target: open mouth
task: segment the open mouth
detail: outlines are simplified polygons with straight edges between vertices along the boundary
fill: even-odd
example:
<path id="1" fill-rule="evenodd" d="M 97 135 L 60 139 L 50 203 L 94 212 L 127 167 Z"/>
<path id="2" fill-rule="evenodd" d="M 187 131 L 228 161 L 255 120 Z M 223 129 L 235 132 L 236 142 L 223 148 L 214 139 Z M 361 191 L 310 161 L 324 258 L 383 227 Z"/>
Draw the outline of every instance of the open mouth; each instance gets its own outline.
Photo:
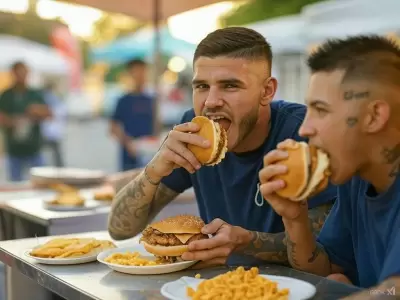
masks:
<path id="1" fill-rule="evenodd" d="M 227 133 L 231 125 L 231 120 L 223 116 L 206 116 L 210 119 L 216 122 L 217 122 Z"/>

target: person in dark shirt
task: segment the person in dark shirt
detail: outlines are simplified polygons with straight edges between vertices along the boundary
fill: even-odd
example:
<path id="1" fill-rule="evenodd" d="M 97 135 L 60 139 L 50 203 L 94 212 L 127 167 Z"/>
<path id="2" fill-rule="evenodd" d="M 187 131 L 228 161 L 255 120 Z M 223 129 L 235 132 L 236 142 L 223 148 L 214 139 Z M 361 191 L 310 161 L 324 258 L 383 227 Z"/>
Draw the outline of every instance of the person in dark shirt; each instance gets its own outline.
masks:
<path id="1" fill-rule="evenodd" d="M 189 243 L 189 251 L 183 255 L 183 259 L 205 261 L 203 265 L 226 264 L 234 265 L 243 263 L 254 264 L 261 260 L 279 263 L 287 263 L 287 257 L 282 220 L 264 200 L 259 192 L 258 173 L 262 166 L 264 154 L 275 148 L 278 143 L 287 138 L 302 140 L 298 135 L 298 130 L 306 112 L 306 106 L 282 101 L 272 101 L 277 87 L 277 80 L 271 76 L 272 56 L 270 46 L 262 35 L 250 29 L 238 27 L 232 27 L 215 31 L 207 36 L 198 46 L 194 56 L 193 109 L 185 113 L 180 124 L 174 127 L 153 159 L 135 179 L 119 192 L 114 200 L 109 222 L 109 232 L 114 239 L 126 239 L 138 234 L 155 215 L 163 207 L 186 189 L 193 186 L 201 217 L 207 224 L 203 229 L 203 233 L 215 235 L 212 239 Z M 207 148 L 210 142 L 190 133 L 199 130 L 196 124 L 190 122 L 195 115 L 202 115 L 214 120 L 227 130 L 229 152 L 221 163 L 213 167 L 201 166 L 186 146 L 188 143 Z M 336 195 L 336 189 L 330 185 L 324 192 L 310 200 L 310 218 L 314 228 L 320 229 Z"/>
<path id="2" fill-rule="evenodd" d="M 51 112 L 49 108 L 46 104 L 41 93 L 31 88 L 27 84 L 28 68 L 24 62 L 15 62 L 12 67 L 12 73 L 14 81 L 13 86 L 4 91 L 0 98 L 0 125 L 3 130 L 5 139 L 5 145 L 9 170 L 9 176 L 12 181 L 19 181 L 23 180 L 24 170 L 29 168 L 43 165 L 43 159 L 40 151 L 41 151 L 43 140 L 40 127 L 41 122 L 51 116 Z"/>
<path id="3" fill-rule="evenodd" d="M 110 122 L 110 131 L 113 137 L 115 137 L 120 146 L 120 169 L 123 171 L 134 169 L 142 166 L 137 151 L 137 139 L 153 135 L 153 99 L 148 95 L 144 91 L 147 75 L 147 66 L 145 62 L 141 60 L 133 60 L 127 63 L 127 69 L 134 83 L 134 87 L 132 91 L 124 95 L 118 100 L 115 111 Z"/>
<path id="4" fill-rule="evenodd" d="M 356 36 L 341 40 L 332 40 L 325 43 L 308 59 L 311 75 L 307 96 L 308 112 L 300 130 L 301 135 L 309 138 L 311 143 L 324 149 L 330 156 L 333 183 L 338 185 L 338 197 L 318 238 L 315 240 L 308 227 L 307 218 L 307 206 L 276 197 L 274 192 L 283 186 L 283 182 L 271 179 L 279 172 L 278 162 L 284 154 L 280 150 L 269 152 L 265 158 L 266 166 L 260 173 L 261 192 L 265 198 L 283 218 L 287 234 L 289 259 L 293 267 L 337 280 L 349 282 L 369 290 L 348 297 L 350 299 L 374 299 L 378 295 L 399 297 L 400 287 L 400 178 L 399 174 L 400 154 L 400 47 L 395 42 L 383 37 L 371 35 L 369 36 Z"/>

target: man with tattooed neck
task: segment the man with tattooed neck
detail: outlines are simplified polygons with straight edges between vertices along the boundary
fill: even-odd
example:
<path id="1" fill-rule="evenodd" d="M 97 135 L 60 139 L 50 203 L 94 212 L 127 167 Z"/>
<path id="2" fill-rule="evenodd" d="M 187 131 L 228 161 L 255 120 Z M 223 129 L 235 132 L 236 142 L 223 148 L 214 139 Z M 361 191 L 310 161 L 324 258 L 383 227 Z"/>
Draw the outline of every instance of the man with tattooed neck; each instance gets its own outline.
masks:
<path id="1" fill-rule="evenodd" d="M 338 197 L 318 238 L 315 240 L 307 222 L 307 203 L 296 203 L 277 197 L 275 192 L 283 187 L 284 183 L 279 180 L 273 180 L 274 176 L 287 170 L 278 162 L 287 154 L 280 150 L 275 150 L 267 154 L 264 159 L 265 165 L 260 174 L 261 192 L 277 213 L 282 216 L 286 231 L 289 260 L 294 268 L 358 285 L 369 290 L 352 296 L 348 299 L 375 299 L 377 293 L 400 297 L 400 178 L 399 174 L 400 152 L 400 47 L 394 42 L 385 38 L 372 35 L 352 37 L 347 39 L 328 41 L 309 57 L 308 62 L 311 72 L 307 98 L 308 111 L 300 130 L 301 135 L 309 138 L 310 143 L 322 148 L 329 154 L 331 163 L 331 182 L 338 185 Z"/>
<path id="2" fill-rule="evenodd" d="M 253 30 L 237 27 L 232 27 L 219 30 L 209 34 L 198 46 L 194 54 L 193 109 L 184 114 L 181 123 L 172 130 L 156 155 L 146 167 L 143 172 L 119 192 L 114 200 L 109 222 L 109 232 L 114 239 L 130 238 L 141 232 L 145 226 L 163 207 L 186 189 L 193 187 L 201 216 L 207 224 L 203 229 L 203 234 L 212 234 L 214 238 L 198 241 L 194 241 L 189 244 L 189 251 L 181 257 L 186 260 L 199 260 L 204 261 L 203 265 L 234 264 L 241 260 L 249 263 L 255 263 L 264 260 L 280 263 L 287 263 L 285 236 L 281 219 L 261 196 L 258 189 L 259 185 L 258 173 L 263 163 L 263 156 L 269 151 L 275 148 L 278 142 L 288 138 L 300 140 L 298 130 L 305 115 L 306 106 L 282 101 L 272 101 L 277 87 L 277 80 L 271 76 L 271 66 L 272 56 L 270 47 L 263 36 Z M 198 125 L 189 121 L 196 115 L 202 115 L 215 120 L 227 130 L 228 142 L 228 152 L 224 160 L 216 166 L 201 166 L 187 147 L 187 143 L 206 148 L 210 146 L 209 141 L 190 133 L 198 131 Z M 309 215 L 313 227 L 318 231 L 321 227 L 336 195 L 336 189 L 331 185 L 327 190 L 311 200 Z"/>

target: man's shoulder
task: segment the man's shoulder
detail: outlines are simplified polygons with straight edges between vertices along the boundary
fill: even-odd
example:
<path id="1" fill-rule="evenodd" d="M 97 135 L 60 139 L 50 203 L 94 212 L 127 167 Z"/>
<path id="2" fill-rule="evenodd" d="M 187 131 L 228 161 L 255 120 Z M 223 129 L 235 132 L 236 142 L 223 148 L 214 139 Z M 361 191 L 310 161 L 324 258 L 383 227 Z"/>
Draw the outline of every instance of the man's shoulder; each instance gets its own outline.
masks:
<path id="1" fill-rule="evenodd" d="M 182 116 L 180 123 L 182 124 L 183 123 L 190 122 L 195 116 L 194 110 L 192 109 L 188 109 L 190 110 L 185 111 L 183 115 Z"/>
<path id="2" fill-rule="evenodd" d="M 305 117 L 307 111 L 307 107 L 303 104 L 285 101 L 286 100 L 276 100 L 271 102 L 271 109 L 275 111 L 279 117 L 280 118 L 286 118 L 292 121 L 293 122 L 302 123 Z"/>
<path id="3" fill-rule="evenodd" d="M 301 104 L 288 102 L 281 100 L 276 100 L 271 103 L 271 116 L 273 119 L 273 126 L 271 129 L 271 137 L 276 139 L 277 143 L 286 139 L 290 138 L 299 141 L 307 141 L 307 139 L 299 136 L 299 131 L 300 127 L 304 120 L 306 113 L 306 106 Z"/>

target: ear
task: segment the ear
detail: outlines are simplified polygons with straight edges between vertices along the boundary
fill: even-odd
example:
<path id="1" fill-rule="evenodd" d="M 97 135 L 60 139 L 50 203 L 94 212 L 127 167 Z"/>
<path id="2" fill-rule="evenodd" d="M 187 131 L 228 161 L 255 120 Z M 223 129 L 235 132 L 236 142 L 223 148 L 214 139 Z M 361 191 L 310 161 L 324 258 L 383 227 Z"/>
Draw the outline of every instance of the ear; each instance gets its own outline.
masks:
<path id="1" fill-rule="evenodd" d="M 375 100 L 368 103 L 366 112 L 366 116 L 364 119 L 363 125 L 365 132 L 370 133 L 375 133 L 381 131 L 388 123 L 390 118 L 391 108 L 388 102 L 381 100 Z"/>
<path id="2" fill-rule="evenodd" d="M 263 83 L 263 87 L 261 93 L 261 100 L 260 104 L 263 106 L 265 106 L 269 104 L 272 101 L 277 90 L 278 84 L 277 80 L 273 77 L 268 77 L 270 78 L 265 79 Z"/>

